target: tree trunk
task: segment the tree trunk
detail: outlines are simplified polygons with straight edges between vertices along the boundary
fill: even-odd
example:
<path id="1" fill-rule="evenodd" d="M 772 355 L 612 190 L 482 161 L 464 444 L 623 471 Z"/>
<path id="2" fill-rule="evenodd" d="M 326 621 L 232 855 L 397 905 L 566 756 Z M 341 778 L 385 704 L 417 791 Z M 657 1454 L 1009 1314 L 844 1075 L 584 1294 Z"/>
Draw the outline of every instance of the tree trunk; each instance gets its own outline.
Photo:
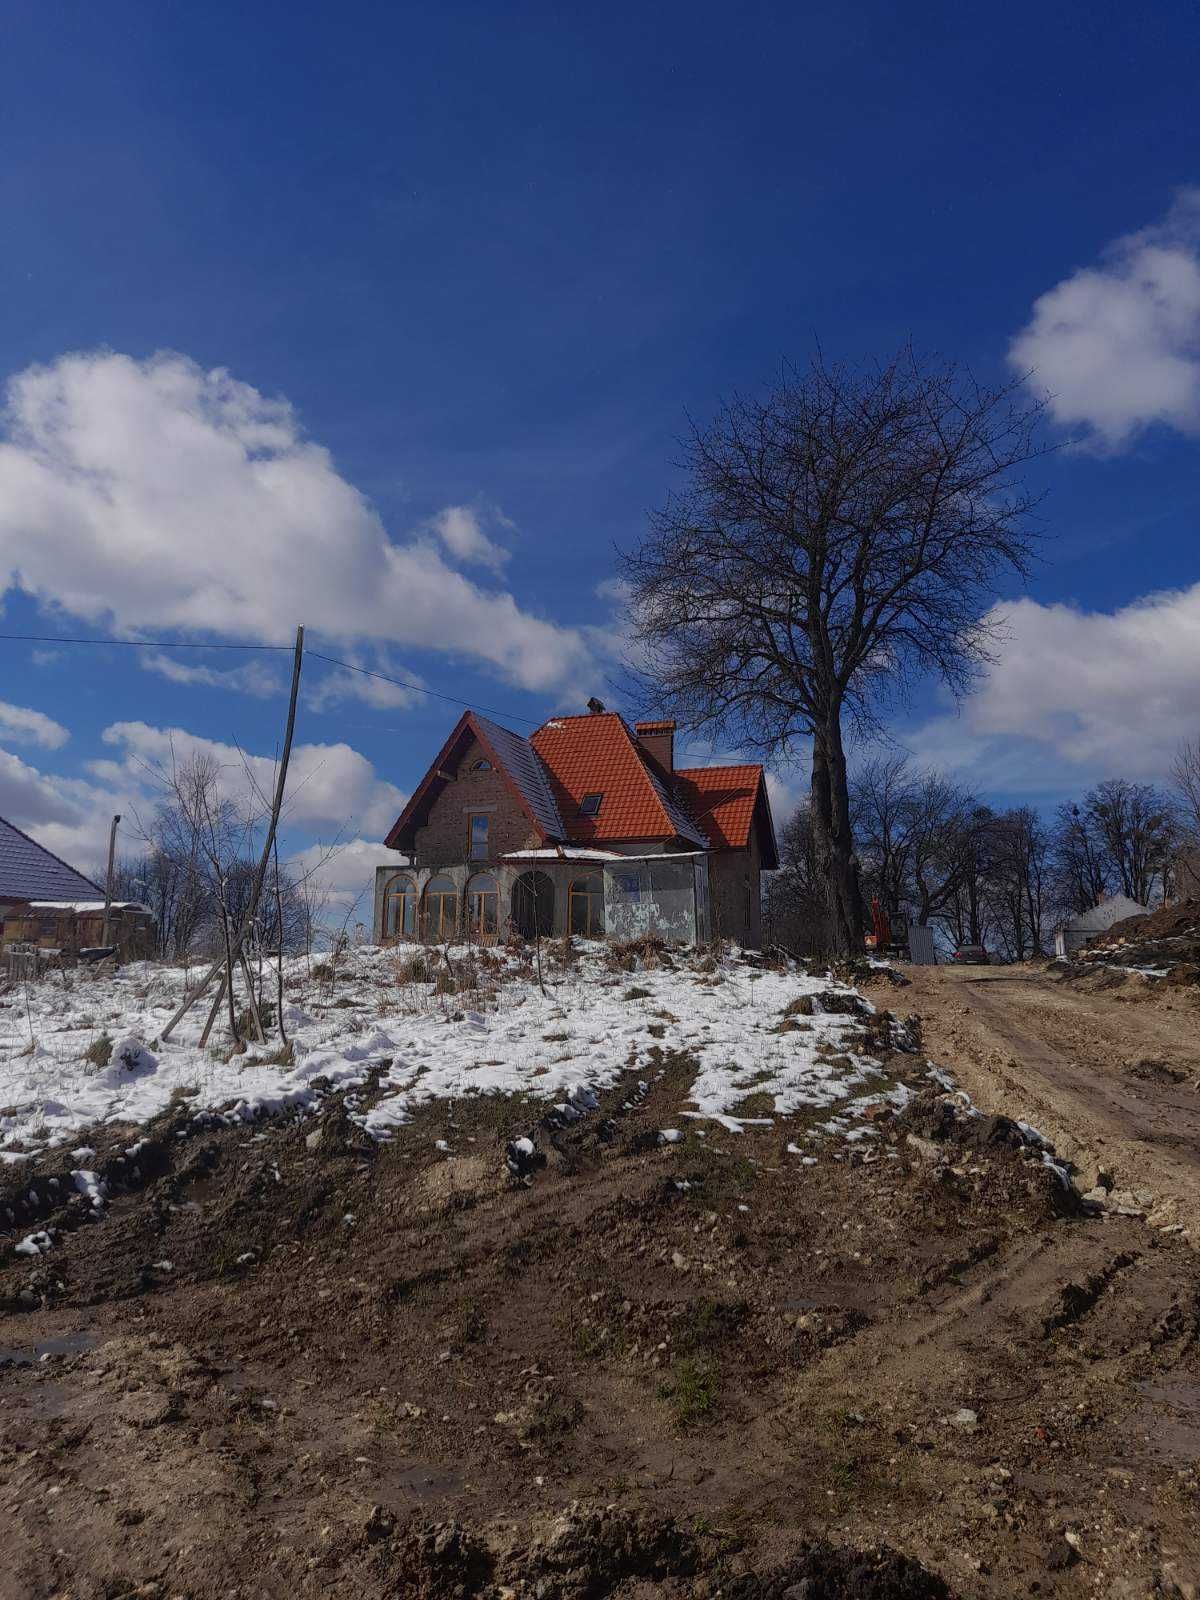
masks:
<path id="1" fill-rule="evenodd" d="M 816 733 L 813 744 L 812 788 L 813 832 L 818 878 L 824 885 L 832 921 L 835 953 L 848 956 L 861 953 L 863 946 L 862 906 L 851 831 L 848 777 L 837 712 L 832 713 L 827 726 Z"/>

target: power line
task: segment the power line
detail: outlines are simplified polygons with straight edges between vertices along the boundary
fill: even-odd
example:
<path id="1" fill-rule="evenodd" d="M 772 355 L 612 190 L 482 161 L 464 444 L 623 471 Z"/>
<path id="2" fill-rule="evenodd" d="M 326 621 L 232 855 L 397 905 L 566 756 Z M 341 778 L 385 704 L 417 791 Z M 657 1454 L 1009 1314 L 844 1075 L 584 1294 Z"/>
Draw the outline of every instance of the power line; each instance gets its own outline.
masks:
<path id="1" fill-rule="evenodd" d="M 241 642 L 198 643 L 190 641 L 123 639 L 51 635 L 31 635 L 0 633 L 0 641 L 37 643 L 127 647 L 150 649 L 234 650 L 272 652 L 291 651 L 294 646 Z M 310 649 L 304 653 L 311 658 L 430 697 L 511 720 L 521 721 L 533 726 L 538 725 L 538 720 L 515 712 L 482 705 L 371 669 L 364 668 Z"/>
<path id="2" fill-rule="evenodd" d="M 314 650 L 308 650 L 308 656 L 365 676 L 378 679 L 390 684 L 456 704 L 513 720 L 523 721 L 536 726 L 538 720 L 514 712 L 485 706 L 443 693 L 409 681 L 399 679 L 371 669 L 367 669 L 323 654 Z"/>
<path id="3" fill-rule="evenodd" d="M 31 635 L 0 633 L 0 641 L 43 643 L 58 645 L 69 644 L 117 647 L 180 649 L 271 651 L 293 651 L 293 645 L 272 645 L 259 643 L 237 642 L 199 643 L 187 641 L 124 639 L 52 635 Z"/>

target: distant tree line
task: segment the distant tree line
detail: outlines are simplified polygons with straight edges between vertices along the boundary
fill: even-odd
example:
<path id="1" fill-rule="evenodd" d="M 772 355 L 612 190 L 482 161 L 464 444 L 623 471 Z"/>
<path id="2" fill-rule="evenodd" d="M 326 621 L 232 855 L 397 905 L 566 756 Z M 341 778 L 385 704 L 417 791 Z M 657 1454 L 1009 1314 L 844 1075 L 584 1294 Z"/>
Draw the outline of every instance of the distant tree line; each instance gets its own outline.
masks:
<path id="1" fill-rule="evenodd" d="M 893 922 L 898 918 L 937 929 L 947 944 L 980 944 L 1015 961 L 1049 952 L 1056 924 L 1118 892 L 1142 904 L 1155 904 L 1171 891 L 1174 860 L 1180 848 L 1200 836 L 1200 752 L 1184 747 L 1171 789 L 1117 778 L 1107 780 L 1046 816 L 1028 805 L 999 811 L 939 773 L 918 768 L 903 755 L 881 755 L 869 760 L 850 777 L 850 802 L 860 889 L 867 907 L 875 899 Z M 825 898 L 813 847 L 810 808 L 803 804 L 782 830 L 780 871 L 767 882 L 766 909 L 769 937 L 781 944 L 813 950 L 828 948 Z M 1198 779 L 1190 799 L 1184 778 L 1189 771 Z"/>

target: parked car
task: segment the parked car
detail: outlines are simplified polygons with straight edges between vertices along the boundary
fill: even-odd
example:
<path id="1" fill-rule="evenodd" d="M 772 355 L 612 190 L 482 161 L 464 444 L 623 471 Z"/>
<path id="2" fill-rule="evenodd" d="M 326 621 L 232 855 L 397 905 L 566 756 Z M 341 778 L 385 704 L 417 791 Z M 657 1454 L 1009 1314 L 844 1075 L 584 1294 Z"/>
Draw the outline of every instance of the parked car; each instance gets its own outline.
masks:
<path id="1" fill-rule="evenodd" d="M 974 965 L 981 965 L 990 964 L 991 959 L 986 949 L 981 945 L 964 944 L 958 947 L 954 952 L 951 958 L 953 964 Z"/>

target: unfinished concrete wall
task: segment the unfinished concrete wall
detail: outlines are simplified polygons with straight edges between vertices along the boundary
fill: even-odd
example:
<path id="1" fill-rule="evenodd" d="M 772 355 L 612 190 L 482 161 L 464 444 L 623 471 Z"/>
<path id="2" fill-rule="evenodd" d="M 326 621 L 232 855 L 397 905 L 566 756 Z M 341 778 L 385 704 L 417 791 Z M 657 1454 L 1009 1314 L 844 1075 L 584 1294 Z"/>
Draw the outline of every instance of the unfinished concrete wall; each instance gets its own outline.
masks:
<path id="1" fill-rule="evenodd" d="M 610 938 L 629 939 L 653 934 L 673 941 L 691 943 L 697 940 L 695 877 L 693 857 L 631 860 L 628 865 L 613 863 L 604 867 L 606 933 Z"/>
<path id="2" fill-rule="evenodd" d="M 475 810 L 489 816 L 489 847 L 487 861 L 494 863 L 504 853 L 537 847 L 542 840 L 513 793 L 511 787 L 500 771 L 472 771 L 475 762 L 488 759 L 482 748 L 473 740 L 456 767 L 455 780 L 445 785 L 431 807 L 425 825 L 415 831 L 414 860 L 419 867 L 445 867 L 468 862 L 468 815 Z M 478 861 L 472 863 L 475 870 L 481 869 Z"/>

